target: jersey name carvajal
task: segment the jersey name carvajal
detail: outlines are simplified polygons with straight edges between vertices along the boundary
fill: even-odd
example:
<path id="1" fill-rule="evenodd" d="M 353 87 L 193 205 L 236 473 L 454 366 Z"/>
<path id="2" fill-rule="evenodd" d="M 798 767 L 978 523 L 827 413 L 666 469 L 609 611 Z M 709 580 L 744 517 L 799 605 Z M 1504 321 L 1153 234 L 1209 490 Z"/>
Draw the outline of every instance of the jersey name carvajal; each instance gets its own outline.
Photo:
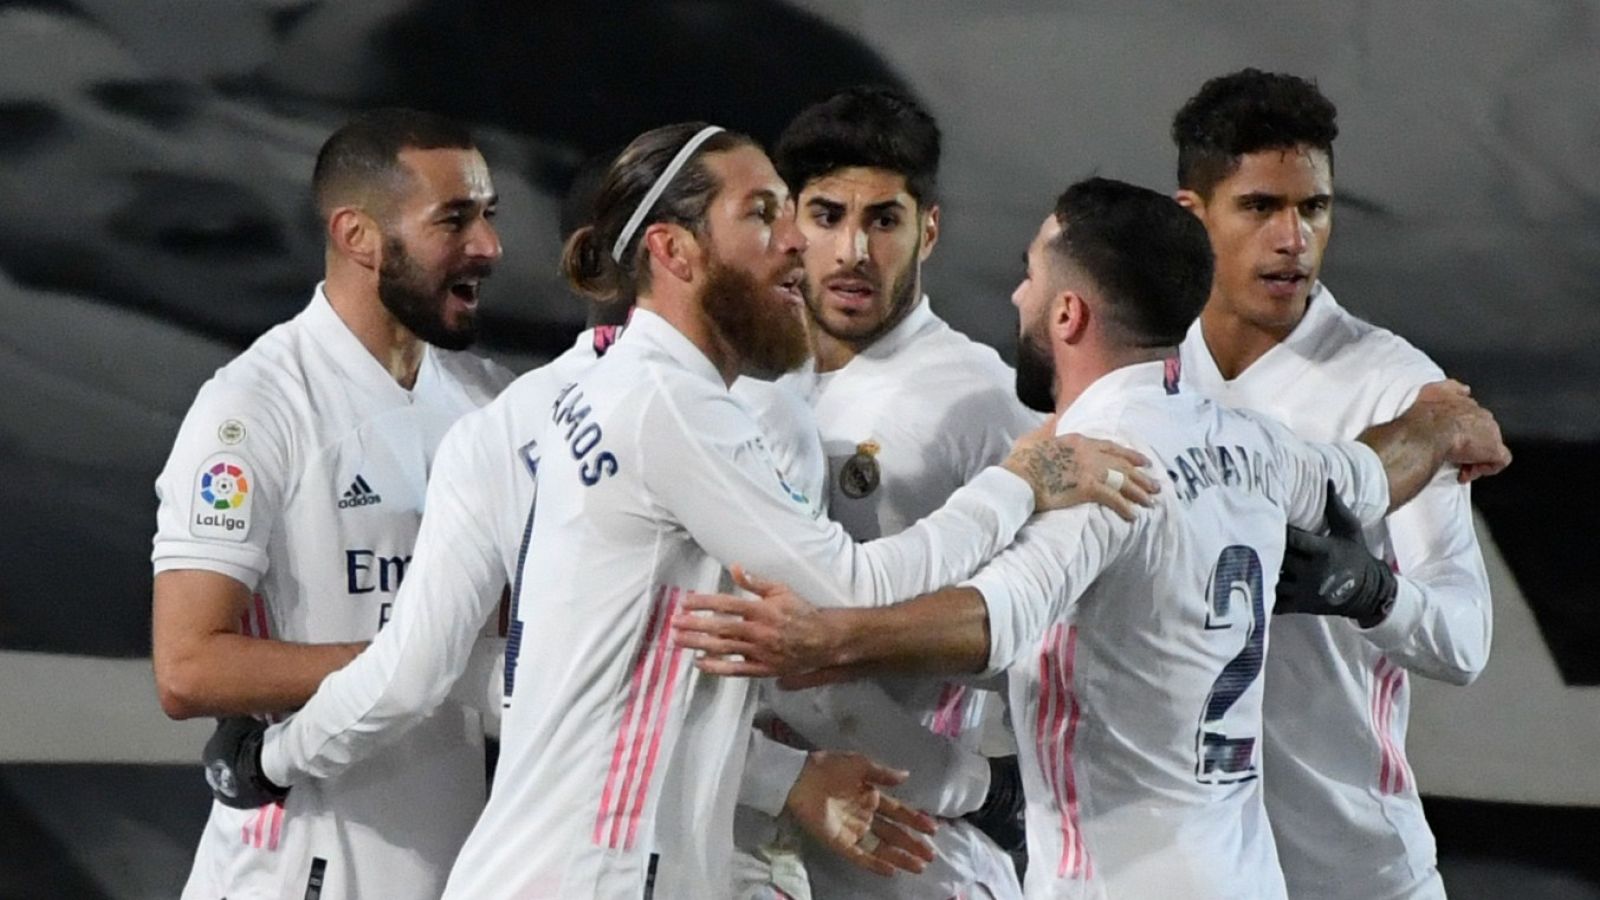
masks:
<path id="1" fill-rule="evenodd" d="M 1028 526 L 1014 545 L 971 580 L 990 608 L 992 669 L 1010 665 L 1011 707 L 1024 774 L 1030 861 L 1026 883 L 1028 897 L 1279 899 L 1286 895 L 1262 798 L 1262 680 L 1274 586 L 1284 550 L 1286 522 L 1304 527 L 1320 520 L 1327 478 L 1365 521 L 1375 521 L 1387 506 L 1387 483 L 1376 455 L 1360 444 L 1308 445 L 1269 420 L 1235 412 L 1178 389 L 1169 367 L 1147 362 L 1116 370 L 1095 382 L 1064 414 L 1057 428 L 1117 441 L 1144 452 L 1165 476 L 1156 506 L 1131 524 L 1098 507 L 1044 514 Z"/>
<path id="2" fill-rule="evenodd" d="M 1472 522 L 1469 488 L 1455 483 L 1454 471 L 1446 468 L 1414 500 L 1365 531 L 1369 549 L 1397 569 L 1399 588 L 1394 608 L 1384 622 L 1365 631 L 1344 618 L 1297 615 L 1280 617 L 1274 624 L 1275 653 L 1268 657 L 1266 700 L 1267 804 L 1291 894 L 1345 900 L 1379 897 L 1432 898 L 1444 896 L 1435 871 L 1435 846 L 1405 752 L 1411 673 L 1464 684 L 1486 664 L 1492 628 L 1489 583 Z M 1232 380 L 1222 379 L 1197 322 L 1181 346 L 1184 375 L 1193 389 L 1225 404 L 1271 416 L 1307 440 L 1349 440 L 1371 425 L 1394 419 L 1410 405 L 1423 385 L 1445 377 L 1434 363 L 1403 339 L 1352 316 L 1319 284 L 1301 321 L 1290 335 Z"/>
<path id="3" fill-rule="evenodd" d="M 456 418 L 490 400 L 510 374 L 474 356 L 426 350 L 414 390 L 401 389 L 339 319 L 319 288 L 310 306 L 292 320 L 271 330 L 200 389 L 156 485 L 160 503 L 152 557 L 156 572 L 198 568 L 231 576 L 252 590 L 252 604 L 240 623 L 243 634 L 297 642 L 369 641 L 386 622 L 412 556 L 431 459 L 439 440 Z M 406 743 L 388 748 L 351 775 L 293 791 L 285 803 L 243 813 L 214 804 L 185 896 L 282 896 L 303 894 L 314 867 L 328 896 L 431 897 L 483 802 L 481 739 L 476 712 L 449 703 Z"/>

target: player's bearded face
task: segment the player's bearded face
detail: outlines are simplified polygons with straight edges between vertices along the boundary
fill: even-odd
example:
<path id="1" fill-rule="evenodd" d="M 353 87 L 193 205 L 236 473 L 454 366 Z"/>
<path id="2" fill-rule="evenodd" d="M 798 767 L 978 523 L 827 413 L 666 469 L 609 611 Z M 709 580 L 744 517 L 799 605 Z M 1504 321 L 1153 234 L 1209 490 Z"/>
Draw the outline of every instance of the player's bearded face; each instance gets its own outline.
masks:
<path id="1" fill-rule="evenodd" d="M 442 272 L 428 270 L 413 257 L 399 237 L 388 234 L 385 238 L 383 258 L 378 273 L 378 295 L 385 308 L 405 327 L 424 342 L 448 350 L 461 350 L 470 346 L 477 337 L 476 303 L 478 283 L 491 274 L 492 264 L 482 261 L 467 262 Z"/>
<path id="2" fill-rule="evenodd" d="M 740 353 L 744 361 L 743 374 L 769 378 L 795 369 L 805 361 L 809 352 L 799 301 L 803 276 L 798 259 L 787 256 L 776 270 L 761 277 L 746 269 L 724 262 L 712 253 L 701 299 L 704 310 L 724 339 Z"/>
<path id="3" fill-rule="evenodd" d="M 806 284 L 805 298 L 809 318 L 821 331 L 838 340 L 861 346 L 868 346 L 900 322 L 920 297 L 919 262 L 922 246 L 921 230 L 917 227 L 915 240 L 908 254 L 892 262 L 897 264 L 892 271 L 885 272 L 874 259 L 863 259 L 861 264 L 844 270 L 833 270 L 820 277 L 812 276 Z M 827 252 L 827 244 L 819 244 L 818 252 Z"/>
<path id="4" fill-rule="evenodd" d="M 1043 337 L 1034 333 L 1042 330 L 1041 323 L 1034 323 L 1035 327 L 1025 327 L 1019 332 L 1015 386 L 1018 400 L 1034 411 L 1048 414 L 1055 412 L 1055 370 L 1053 357 Z"/>

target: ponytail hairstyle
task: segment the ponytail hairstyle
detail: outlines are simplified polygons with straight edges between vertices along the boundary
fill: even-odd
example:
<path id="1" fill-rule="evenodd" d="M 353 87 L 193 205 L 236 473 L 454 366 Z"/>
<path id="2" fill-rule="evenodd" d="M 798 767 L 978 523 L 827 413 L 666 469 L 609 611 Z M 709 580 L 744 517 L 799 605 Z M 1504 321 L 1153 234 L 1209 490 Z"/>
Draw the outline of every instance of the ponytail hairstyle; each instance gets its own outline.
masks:
<path id="1" fill-rule="evenodd" d="M 596 194 L 589 223 L 576 229 L 566 241 L 559 270 L 576 291 L 596 301 L 630 301 L 649 286 L 649 266 L 642 236 L 649 225 L 658 222 L 675 223 L 703 235 L 710 201 L 722 185 L 704 163 L 705 155 L 755 144 L 748 136 L 723 130 L 702 137 L 708 126 L 701 121 L 664 126 L 643 133 L 629 144 L 610 165 Z M 662 187 L 659 196 L 618 248 L 617 244 L 632 217 L 680 152 L 699 135 L 702 141 Z"/>

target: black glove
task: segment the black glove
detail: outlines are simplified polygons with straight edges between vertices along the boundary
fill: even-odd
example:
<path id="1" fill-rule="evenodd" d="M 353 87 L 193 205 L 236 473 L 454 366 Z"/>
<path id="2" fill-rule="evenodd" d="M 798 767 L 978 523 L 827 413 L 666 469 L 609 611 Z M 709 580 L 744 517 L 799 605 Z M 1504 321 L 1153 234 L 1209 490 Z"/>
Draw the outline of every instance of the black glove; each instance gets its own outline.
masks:
<path id="1" fill-rule="evenodd" d="M 206 780 L 216 800 L 224 805 L 237 809 L 251 810 L 281 800 L 289 791 L 267 780 L 261 772 L 261 751 L 266 724 L 252 717 L 239 716 L 218 719 L 218 728 L 204 746 L 203 755 Z"/>
<path id="2" fill-rule="evenodd" d="M 1355 620 L 1360 627 L 1369 628 L 1382 622 L 1392 608 L 1397 592 L 1397 580 L 1385 562 L 1372 556 L 1363 541 L 1360 522 L 1338 497 L 1334 485 L 1329 481 L 1325 513 L 1329 534 L 1325 536 L 1292 527 L 1288 528 L 1286 551 L 1276 591 L 1275 614 L 1296 613 L 1344 616 Z"/>
<path id="3" fill-rule="evenodd" d="M 980 808 L 962 817 L 993 840 L 1000 848 L 1009 852 L 1022 848 L 1026 842 L 1024 819 L 1024 791 L 1017 755 L 988 759 L 991 781 L 984 801 Z"/>

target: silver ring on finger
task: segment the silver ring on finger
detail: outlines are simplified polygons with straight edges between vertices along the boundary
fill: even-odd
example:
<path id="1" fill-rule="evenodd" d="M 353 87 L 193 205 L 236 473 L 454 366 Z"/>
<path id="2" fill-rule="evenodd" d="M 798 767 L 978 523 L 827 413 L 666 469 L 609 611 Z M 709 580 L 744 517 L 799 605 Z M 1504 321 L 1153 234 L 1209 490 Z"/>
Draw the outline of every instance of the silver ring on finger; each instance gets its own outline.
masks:
<path id="1" fill-rule="evenodd" d="M 1114 492 L 1120 492 L 1126 481 L 1126 476 L 1119 470 L 1113 468 L 1106 471 L 1105 480 L 1109 488 Z"/>
<path id="2" fill-rule="evenodd" d="M 880 844 L 880 839 L 869 829 L 857 840 L 857 847 L 865 853 L 870 854 L 874 853 Z"/>

